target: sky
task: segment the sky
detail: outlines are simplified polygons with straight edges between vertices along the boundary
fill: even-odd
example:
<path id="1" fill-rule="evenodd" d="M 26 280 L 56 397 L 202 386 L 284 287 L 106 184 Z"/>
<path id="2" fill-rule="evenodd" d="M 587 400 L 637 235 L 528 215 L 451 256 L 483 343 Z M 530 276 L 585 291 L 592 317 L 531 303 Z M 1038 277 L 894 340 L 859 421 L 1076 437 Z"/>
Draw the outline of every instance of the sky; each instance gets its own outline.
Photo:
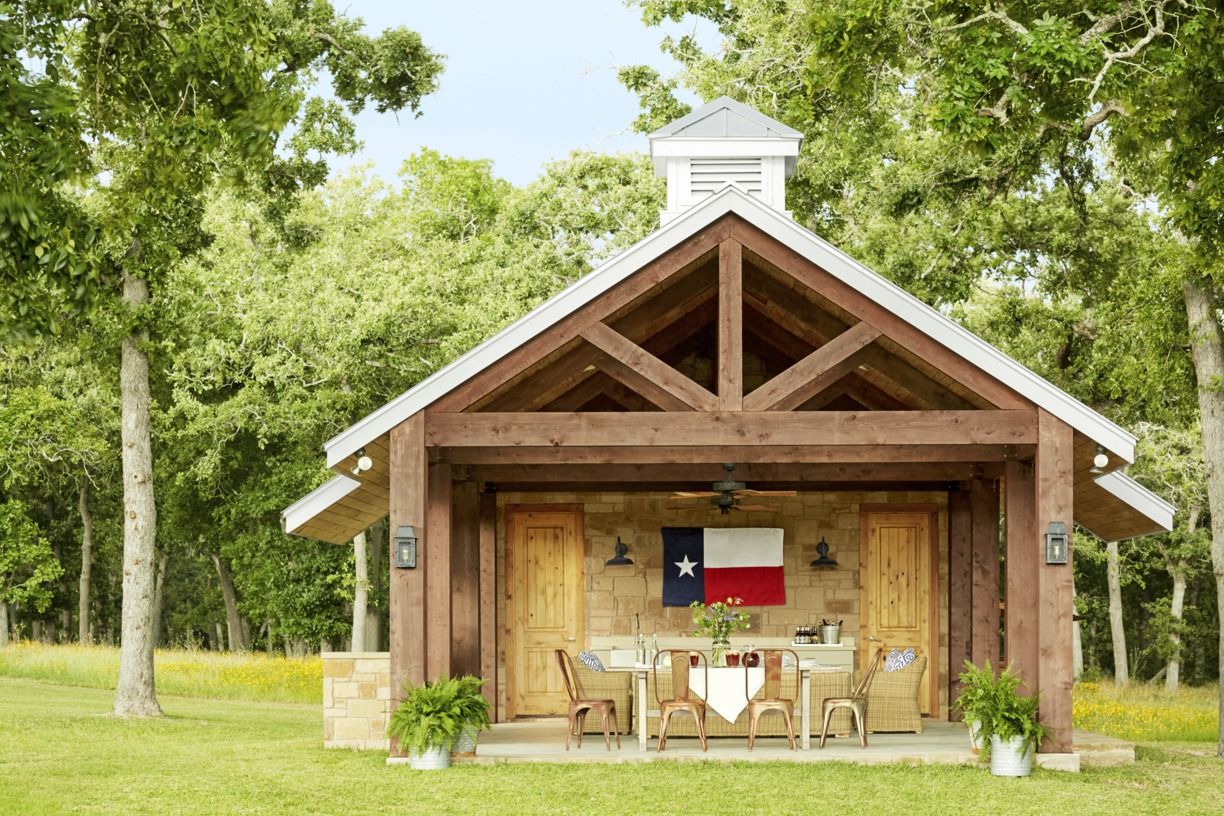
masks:
<path id="1" fill-rule="evenodd" d="M 544 164 L 579 148 L 608 153 L 647 150 L 646 138 L 629 130 L 639 111 L 637 99 L 616 81 L 617 66 L 645 63 L 668 75 L 678 66 L 657 47 L 665 33 L 700 33 L 703 44 L 717 43 L 716 31 L 695 28 L 694 22 L 647 29 L 637 9 L 625 7 L 624 0 L 450 0 L 394 2 L 374 0 L 339 1 L 335 7 L 363 20 L 371 33 L 402 25 L 419 32 L 428 47 L 447 56 L 438 91 L 423 99 L 421 118 L 367 110 L 357 117 L 357 134 L 365 146 L 357 156 L 331 162 L 336 170 L 371 161 L 378 176 L 394 180 L 404 158 L 424 146 L 456 157 L 493 159 L 495 174 L 519 186 L 538 176 Z M 686 102 L 696 102 L 695 97 L 680 95 Z"/>

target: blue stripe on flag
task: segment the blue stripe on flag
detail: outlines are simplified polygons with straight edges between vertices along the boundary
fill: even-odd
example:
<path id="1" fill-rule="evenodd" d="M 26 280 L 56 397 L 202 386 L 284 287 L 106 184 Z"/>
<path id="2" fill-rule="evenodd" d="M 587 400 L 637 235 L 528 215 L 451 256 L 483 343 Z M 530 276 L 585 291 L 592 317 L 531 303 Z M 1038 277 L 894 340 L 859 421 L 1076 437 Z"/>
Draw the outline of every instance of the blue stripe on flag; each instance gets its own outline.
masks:
<path id="1" fill-rule="evenodd" d="M 662 601 L 664 606 L 688 606 L 694 601 L 705 601 L 703 565 L 704 561 L 703 528 L 691 528 L 663 527 L 662 531 L 664 556 Z"/>

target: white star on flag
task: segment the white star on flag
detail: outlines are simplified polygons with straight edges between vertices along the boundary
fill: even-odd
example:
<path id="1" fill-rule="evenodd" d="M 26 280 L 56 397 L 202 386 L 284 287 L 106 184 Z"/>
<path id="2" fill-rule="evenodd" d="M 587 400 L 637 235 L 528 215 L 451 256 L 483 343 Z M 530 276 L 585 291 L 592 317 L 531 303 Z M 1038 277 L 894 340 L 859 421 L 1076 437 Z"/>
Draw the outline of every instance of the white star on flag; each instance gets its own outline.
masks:
<path id="1" fill-rule="evenodd" d="M 693 569 L 700 562 L 690 562 L 686 553 L 681 562 L 673 562 L 679 569 L 679 578 L 686 575 L 696 578 Z"/>

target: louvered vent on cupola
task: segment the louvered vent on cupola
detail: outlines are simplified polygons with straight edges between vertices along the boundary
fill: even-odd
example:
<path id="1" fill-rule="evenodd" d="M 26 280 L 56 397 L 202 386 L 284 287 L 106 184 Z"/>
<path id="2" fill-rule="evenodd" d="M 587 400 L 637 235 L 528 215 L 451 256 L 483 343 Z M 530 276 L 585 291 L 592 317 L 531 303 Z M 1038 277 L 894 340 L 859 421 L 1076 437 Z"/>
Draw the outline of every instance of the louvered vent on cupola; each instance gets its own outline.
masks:
<path id="1" fill-rule="evenodd" d="M 789 216 L 785 206 L 785 179 L 791 175 L 802 137 L 800 133 L 727 97 L 721 97 L 650 135 L 651 152 L 657 174 L 668 179 L 668 205 L 661 215 L 661 222 L 665 224 L 730 184 Z"/>

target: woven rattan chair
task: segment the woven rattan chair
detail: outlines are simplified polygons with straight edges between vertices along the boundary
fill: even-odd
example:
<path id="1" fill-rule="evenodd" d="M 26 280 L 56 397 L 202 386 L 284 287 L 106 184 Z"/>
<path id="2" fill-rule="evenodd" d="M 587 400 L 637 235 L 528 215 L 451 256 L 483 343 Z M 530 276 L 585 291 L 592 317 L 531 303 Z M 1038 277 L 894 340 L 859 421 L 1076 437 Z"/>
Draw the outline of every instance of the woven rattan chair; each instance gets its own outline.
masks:
<path id="1" fill-rule="evenodd" d="M 868 723 L 869 733 L 882 732 L 906 732 L 923 733 L 923 724 L 919 701 L 919 692 L 922 679 L 927 667 L 927 656 L 919 655 L 911 665 L 897 671 L 881 671 L 876 674 L 867 692 L 868 707 L 871 713 Z"/>
<path id="2" fill-rule="evenodd" d="M 581 748 L 586 713 L 593 710 L 600 712 L 606 748 L 610 751 L 609 719 L 616 738 L 618 750 L 621 746 L 619 729 L 617 727 L 615 703 L 613 699 L 591 699 L 587 697 L 571 657 L 563 649 L 554 650 L 563 678 L 569 701 L 566 741 L 566 750 L 569 750 L 571 737 L 577 732 L 577 746 Z"/>
<path id="3" fill-rule="evenodd" d="M 850 698 L 825 698 L 822 708 L 822 728 L 819 748 L 825 747 L 830 723 L 835 710 L 845 708 L 851 711 L 859 735 L 861 747 L 865 749 L 867 745 L 867 734 L 866 727 L 868 704 L 867 691 L 883 657 L 883 647 L 879 647 L 876 651 L 866 672 Z"/>
<path id="4" fill-rule="evenodd" d="M 745 666 L 745 693 L 748 698 L 749 728 L 748 737 L 748 751 L 753 749 L 759 721 L 766 712 L 775 711 L 781 713 L 784 718 L 790 749 L 795 751 L 796 745 L 793 721 L 795 699 L 782 697 L 783 654 L 789 654 L 792 659 L 795 690 L 800 687 L 800 675 L 798 655 L 791 649 L 764 649 L 759 651 L 763 656 L 765 679 L 762 696 L 754 700 L 749 690 L 749 668 L 745 659 L 746 655 L 741 656 L 740 662 Z"/>
<path id="5" fill-rule="evenodd" d="M 704 752 L 708 750 L 705 726 L 706 702 L 702 699 L 692 695 L 688 681 L 691 655 L 697 655 L 699 659 L 699 668 L 704 673 L 706 681 L 704 688 L 708 689 L 708 664 L 704 653 L 686 650 L 662 650 L 655 653 L 652 663 L 652 671 L 657 701 L 660 713 L 660 723 L 657 749 L 660 753 L 665 750 L 668 725 L 671 717 L 674 713 L 682 711 L 691 714 L 696 722 L 697 732 Z M 671 699 L 659 699 L 658 669 L 661 657 L 670 664 L 673 695 Z"/>

